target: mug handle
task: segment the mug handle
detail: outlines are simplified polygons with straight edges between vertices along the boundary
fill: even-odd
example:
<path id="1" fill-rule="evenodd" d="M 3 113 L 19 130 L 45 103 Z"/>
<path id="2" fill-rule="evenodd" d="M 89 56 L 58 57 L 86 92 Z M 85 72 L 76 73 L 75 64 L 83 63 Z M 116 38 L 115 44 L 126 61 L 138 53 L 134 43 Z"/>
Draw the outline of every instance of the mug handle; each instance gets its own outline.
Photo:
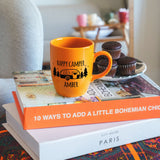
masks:
<path id="1" fill-rule="evenodd" d="M 106 73 L 107 75 L 110 70 L 111 70 L 112 64 L 112 57 L 108 52 L 104 51 L 98 51 L 100 52 L 96 52 L 94 55 L 94 61 L 92 62 L 95 62 L 96 58 L 101 55 L 103 55 L 107 57 L 108 59 L 108 65 L 105 70 L 101 73 L 93 75 L 92 74 L 92 78 L 91 82 L 92 82 L 96 79 L 100 78 L 106 75 Z"/>

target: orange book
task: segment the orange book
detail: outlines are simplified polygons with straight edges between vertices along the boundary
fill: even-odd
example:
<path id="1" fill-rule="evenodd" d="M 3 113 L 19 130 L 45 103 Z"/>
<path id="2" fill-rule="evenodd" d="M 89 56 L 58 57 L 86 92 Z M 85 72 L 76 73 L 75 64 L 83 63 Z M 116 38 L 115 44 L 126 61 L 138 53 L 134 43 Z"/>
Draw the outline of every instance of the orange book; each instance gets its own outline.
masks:
<path id="1" fill-rule="evenodd" d="M 90 102 L 74 104 L 56 105 L 48 106 L 32 107 L 24 108 L 23 114 L 17 98 L 15 92 L 13 92 L 13 93 L 15 100 L 16 105 L 21 118 L 24 129 L 46 128 L 53 127 L 73 125 L 87 124 L 108 122 L 123 121 L 136 120 L 152 118 L 160 118 L 160 96 L 156 97 L 148 97 L 142 98 L 128 99 L 108 101 L 94 102 Z"/>
<path id="2" fill-rule="evenodd" d="M 17 91 L 13 93 L 15 101 L 24 129 L 48 128 L 51 127 L 65 126 L 85 124 L 100 123 L 107 122 L 124 121 L 145 119 L 154 118 L 160 118 L 160 91 L 159 87 L 146 76 L 144 75 L 136 77 L 135 78 L 123 81 L 109 82 L 98 80 L 92 83 L 89 88 L 86 94 L 80 97 L 72 98 L 67 98 L 57 95 L 53 85 L 49 80 L 47 82 L 47 76 L 50 77 L 49 75 L 45 76 L 46 70 L 35 76 L 32 73 L 14 74 L 17 86 Z M 33 77 L 31 78 L 26 78 L 26 82 L 24 77 Z M 42 83 L 44 79 L 44 83 Z M 21 78 L 23 81 L 22 83 Z"/>

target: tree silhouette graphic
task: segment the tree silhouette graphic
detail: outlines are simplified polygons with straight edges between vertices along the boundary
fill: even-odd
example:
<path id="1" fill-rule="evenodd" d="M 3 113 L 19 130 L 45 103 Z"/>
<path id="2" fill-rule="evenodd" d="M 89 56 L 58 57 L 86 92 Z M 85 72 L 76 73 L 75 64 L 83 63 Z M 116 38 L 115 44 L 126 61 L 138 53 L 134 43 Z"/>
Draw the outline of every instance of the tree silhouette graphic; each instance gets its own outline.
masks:
<path id="1" fill-rule="evenodd" d="M 57 71 L 57 75 L 59 78 L 59 71 Z"/>
<path id="2" fill-rule="evenodd" d="M 83 78 L 83 72 L 81 72 L 81 78 Z"/>
<path id="3" fill-rule="evenodd" d="M 84 76 L 86 77 L 88 74 L 87 68 L 85 68 L 84 71 Z"/>
<path id="4" fill-rule="evenodd" d="M 56 68 L 54 66 L 53 74 L 54 72 L 54 76 L 56 76 Z"/>

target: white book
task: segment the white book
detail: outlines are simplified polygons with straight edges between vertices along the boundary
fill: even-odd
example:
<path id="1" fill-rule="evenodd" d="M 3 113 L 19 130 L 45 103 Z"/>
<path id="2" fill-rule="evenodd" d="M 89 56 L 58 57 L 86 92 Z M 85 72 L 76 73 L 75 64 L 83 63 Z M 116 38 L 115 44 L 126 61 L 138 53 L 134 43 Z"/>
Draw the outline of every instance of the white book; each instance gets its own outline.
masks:
<path id="1" fill-rule="evenodd" d="M 29 153 L 34 159 L 45 160 L 52 160 L 50 159 L 58 160 L 62 160 L 75 157 L 86 154 L 122 145 L 139 141 L 146 139 L 155 137 L 160 136 L 160 119 L 152 119 L 136 121 L 128 121 L 108 123 L 103 123 L 87 125 L 69 126 L 65 127 L 47 128 L 43 129 L 23 130 L 19 116 L 15 104 L 11 103 L 12 104 L 7 104 L 3 106 L 6 110 L 6 116 L 7 124 L 3 124 L 13 136 Z"/>

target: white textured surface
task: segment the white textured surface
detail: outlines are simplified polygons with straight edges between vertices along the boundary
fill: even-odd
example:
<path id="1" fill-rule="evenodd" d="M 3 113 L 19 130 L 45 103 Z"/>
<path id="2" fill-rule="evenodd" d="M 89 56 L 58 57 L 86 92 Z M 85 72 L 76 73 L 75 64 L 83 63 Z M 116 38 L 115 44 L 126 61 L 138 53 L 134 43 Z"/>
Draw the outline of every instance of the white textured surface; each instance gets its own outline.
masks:
<path id="1" fill-rule="evenodd" d="M 14 88 L 14 84 L 12 79 L 5 79 L 12 77 L 12 72 L 15 71 L 34 70 L 38 70 L 42 69 L 43 53 L 43 28 L 41 16 L 39 11 L 35 5 L 29 0 L 0 0 L 0 92 L 0 106 L 5 103 L 8 103 L 13 101 L 12 97 L 11 92 Z"/>
<path id="2" fill-rule="evenodd" d="M 41 69 L 42 65 L 43 55 L 43 27 L 42 23 L 41 16 L 36 6 L 29 0 L 25 0 L 21 1 L 17 0 L 1 0 L 0 3 L 0 67 L 0 78 L 6 78 L 11 77 L 12 72 L 18 70 L 28 70 Z"/>
<path id="3" fill-rule="evenodd" d="M 12 91 L 15 91 L 15 87 L 14 80 L 12 79 L 0 79 L 0 92 L 1 90 L 0 95 L 0 108 L 1 110 L 1 106 L 4 104 L 14 102 L 12 94 Z"/>

